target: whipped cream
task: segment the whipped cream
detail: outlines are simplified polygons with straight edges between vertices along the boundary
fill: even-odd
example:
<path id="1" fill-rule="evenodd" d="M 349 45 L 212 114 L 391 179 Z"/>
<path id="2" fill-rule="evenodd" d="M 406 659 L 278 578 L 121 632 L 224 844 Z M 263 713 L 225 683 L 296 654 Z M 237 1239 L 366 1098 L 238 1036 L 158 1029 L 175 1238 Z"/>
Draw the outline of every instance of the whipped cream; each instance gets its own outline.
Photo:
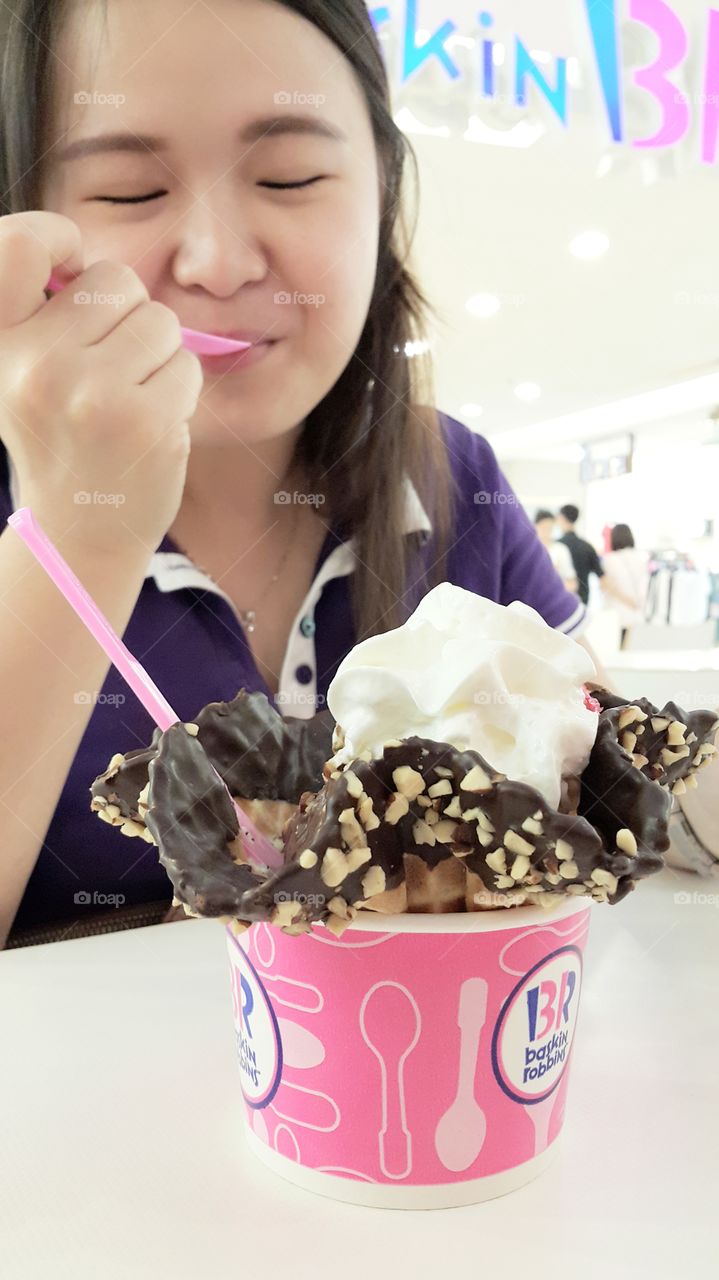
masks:
<path id="1" fill-rule="evenodd" d="M 333 762 L 340 767 L 369 751 L 369 758 L 381 756 L 385 742 L 415 735 L 450 744 L 460 750 L 475 750 L 504 775 L 535 787 L 553 808 L 559 804 L 562 777 L 583 772 L 596 736 L 598 716 L 585 705 L 582 684 L 597 675 L 589 654 L 578 643 L 547 625 L 534 609 L 518 601 L 505 607 L 447 582 L 429 591 L 404 626 L 361 642 L 344 658 L 328 691 L 328 707 L 344 734 L 344 741 Z"/>

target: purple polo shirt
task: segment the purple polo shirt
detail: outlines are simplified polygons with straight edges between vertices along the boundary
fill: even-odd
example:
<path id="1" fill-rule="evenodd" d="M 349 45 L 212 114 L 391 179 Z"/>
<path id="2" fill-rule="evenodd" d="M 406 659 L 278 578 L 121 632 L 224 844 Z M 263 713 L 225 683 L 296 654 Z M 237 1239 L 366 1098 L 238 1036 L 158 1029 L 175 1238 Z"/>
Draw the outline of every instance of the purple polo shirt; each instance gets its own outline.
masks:
<path id="1" fill-rule="evenodd" d="M 76 893 L 122 894 L 126 904 L 171 900 L 171 887 L 153 846 L 121 835 L 89 811 L 89 786 L 114 755 L 150 743 L 154 724 L 113 668 L 107 677 L 78 750 L 14 923 L 17 928 L 81 918 L 83 908 L 75 903 Z M 221 589 L 192 564 L 166 535 L 153 558 L 124 639 L 184 721 L 191 721 L 205 703 L 233 698 L 241 687 L 273 696 L 255 665 L 236 611 Z M 552 626 L 575 637 L 583 628 L 587 613 L 579 600 L 565 589 L 531 523 L 501 471 L 488 441 L 444 413 L 441 420 L 456 488 L 455 513 L 446 580 L 505 605 L 517 599 L 533 607 Z M 305 717 L 324 707 L 327 690 L 341 661 L 356 643 L 350 612 L 349 577 L 354 568 L 352 544 L 331 528 L 320 551 L 311 588 L 293 624 L 274 702 L 283 714 Z M 425 593 L 423 571 L 434 562 L 432 528 L 412 485 L 406 480 L 405 534 L 419 533 L 417 601 Z M 13 508 L 7 458 L 0 445 L 0 528 Z"/>

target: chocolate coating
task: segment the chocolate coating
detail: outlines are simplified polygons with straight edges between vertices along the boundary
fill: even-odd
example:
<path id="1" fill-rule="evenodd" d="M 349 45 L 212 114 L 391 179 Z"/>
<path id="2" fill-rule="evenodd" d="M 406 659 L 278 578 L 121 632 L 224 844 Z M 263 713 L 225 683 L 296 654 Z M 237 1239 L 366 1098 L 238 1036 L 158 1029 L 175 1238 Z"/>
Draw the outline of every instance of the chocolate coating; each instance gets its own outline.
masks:
<path id="1" fill-rule="evenodd" d="M 234 796 L 256 799 L 275 799 L 297 803 L 303 790 L 317 790 L 322 784 L 323 765 L 331 753 L 334 719 L 326 710 L 307 720 L 280 716 L 263 693 L 247 693 L 243 688 L 231 702 L 211 702 L 199 712 L 194 722 L 198 727 L 197 738 Z M 142 822 L 137 800 L 149 780 L 149 764 L 156 756 L 161 732 L 156 728 L 150 747 L 127 752 L 117 767 L 109 768 L 92 783 L 91 794 L 94 799 L 118 805 L 122 816 Z"/>
<path id="2" fill-rule="evenodd" d="M 404 881 L 406 855 L 418 856 L 429 869 L 453 857 L 477 875 L 488 892 L 523 888 L 529 896 L 573 892 L 615 902 L 625 896 L 638 878 L 661 866 L 661 859 L 606 849 L 596 830 L 583 818 L 554 812 L 533 787 L 504 778 L 475 751 L 459 752 L 450 745 L 416 737 L 385 749 L 380 759 L 360 761 L 327 782 L 317 794 L 303 793 L 297 813 L 284 827 L 285 865 L 276 872 L 256 870 L 235 861 L 230 847 L 238 830 L 227 797 L 212 775 L 201 744 L 178 725 L 164 735 L 150 769 L 150 809 L 145 817 L 179 900 L 198 914 L 230 916 L 243 921 L 268 920 L 299 932 L 315 921 L 350 920 L 359 906 Z M 428 789 L 439 784 L 440 794 L 429 798 Z"/>
<path id="3" fill-rule="evenodd" d="M 615 738 L 623 744 L 627 733 L 635 737 L 634 743 L 630 738 L 624 746 L 624 756 L 629 758 L 644 776 L 671 790 L 679 781 L 683 781 L 697 771 L 703 761 L 714 754 L 713 741 L 719 729 L 719 718 L 716 711 L 702 710 L 687 712 L 671 700 L 661 710 L 645 698 L 628 700 L 597 686 L 592 693 L 604 711 L 614 711 L 618 713 L 612 720 Z M 619 729 L 620 713 L 631 707 L 637 707 L 642 715 Z"/>

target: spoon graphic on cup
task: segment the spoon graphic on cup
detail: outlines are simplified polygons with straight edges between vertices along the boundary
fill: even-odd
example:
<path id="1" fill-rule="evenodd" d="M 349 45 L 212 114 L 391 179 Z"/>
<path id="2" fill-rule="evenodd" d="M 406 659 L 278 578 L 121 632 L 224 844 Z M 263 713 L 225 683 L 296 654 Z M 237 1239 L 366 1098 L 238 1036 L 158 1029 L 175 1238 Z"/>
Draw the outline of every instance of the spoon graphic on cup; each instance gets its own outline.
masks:
<path id="1" fill-rule="evenodd" d="M 195 354 L 215 356 L 239 353 L 249 348 L 253 345 L 247 342 L 226 338 L 185 327 L 181 327 L 183 346 Z M 54 293 L 62 291 L 72 281 L 63 281 L 54 271 L 45 287 L 47 291 Z"/>

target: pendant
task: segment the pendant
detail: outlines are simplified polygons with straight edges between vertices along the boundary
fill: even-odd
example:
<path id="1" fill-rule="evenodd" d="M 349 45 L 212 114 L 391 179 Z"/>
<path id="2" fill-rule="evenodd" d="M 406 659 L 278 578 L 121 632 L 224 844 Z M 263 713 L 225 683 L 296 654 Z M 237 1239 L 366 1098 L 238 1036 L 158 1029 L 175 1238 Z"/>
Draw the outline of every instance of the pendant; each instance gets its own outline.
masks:
<path id="1" fill-rule="evenodd" d="M 244 629 L 250 634 L 255 631 L 256 614 L 255 610 L 247 610 L 239 612 L 240 619 Z"/>

